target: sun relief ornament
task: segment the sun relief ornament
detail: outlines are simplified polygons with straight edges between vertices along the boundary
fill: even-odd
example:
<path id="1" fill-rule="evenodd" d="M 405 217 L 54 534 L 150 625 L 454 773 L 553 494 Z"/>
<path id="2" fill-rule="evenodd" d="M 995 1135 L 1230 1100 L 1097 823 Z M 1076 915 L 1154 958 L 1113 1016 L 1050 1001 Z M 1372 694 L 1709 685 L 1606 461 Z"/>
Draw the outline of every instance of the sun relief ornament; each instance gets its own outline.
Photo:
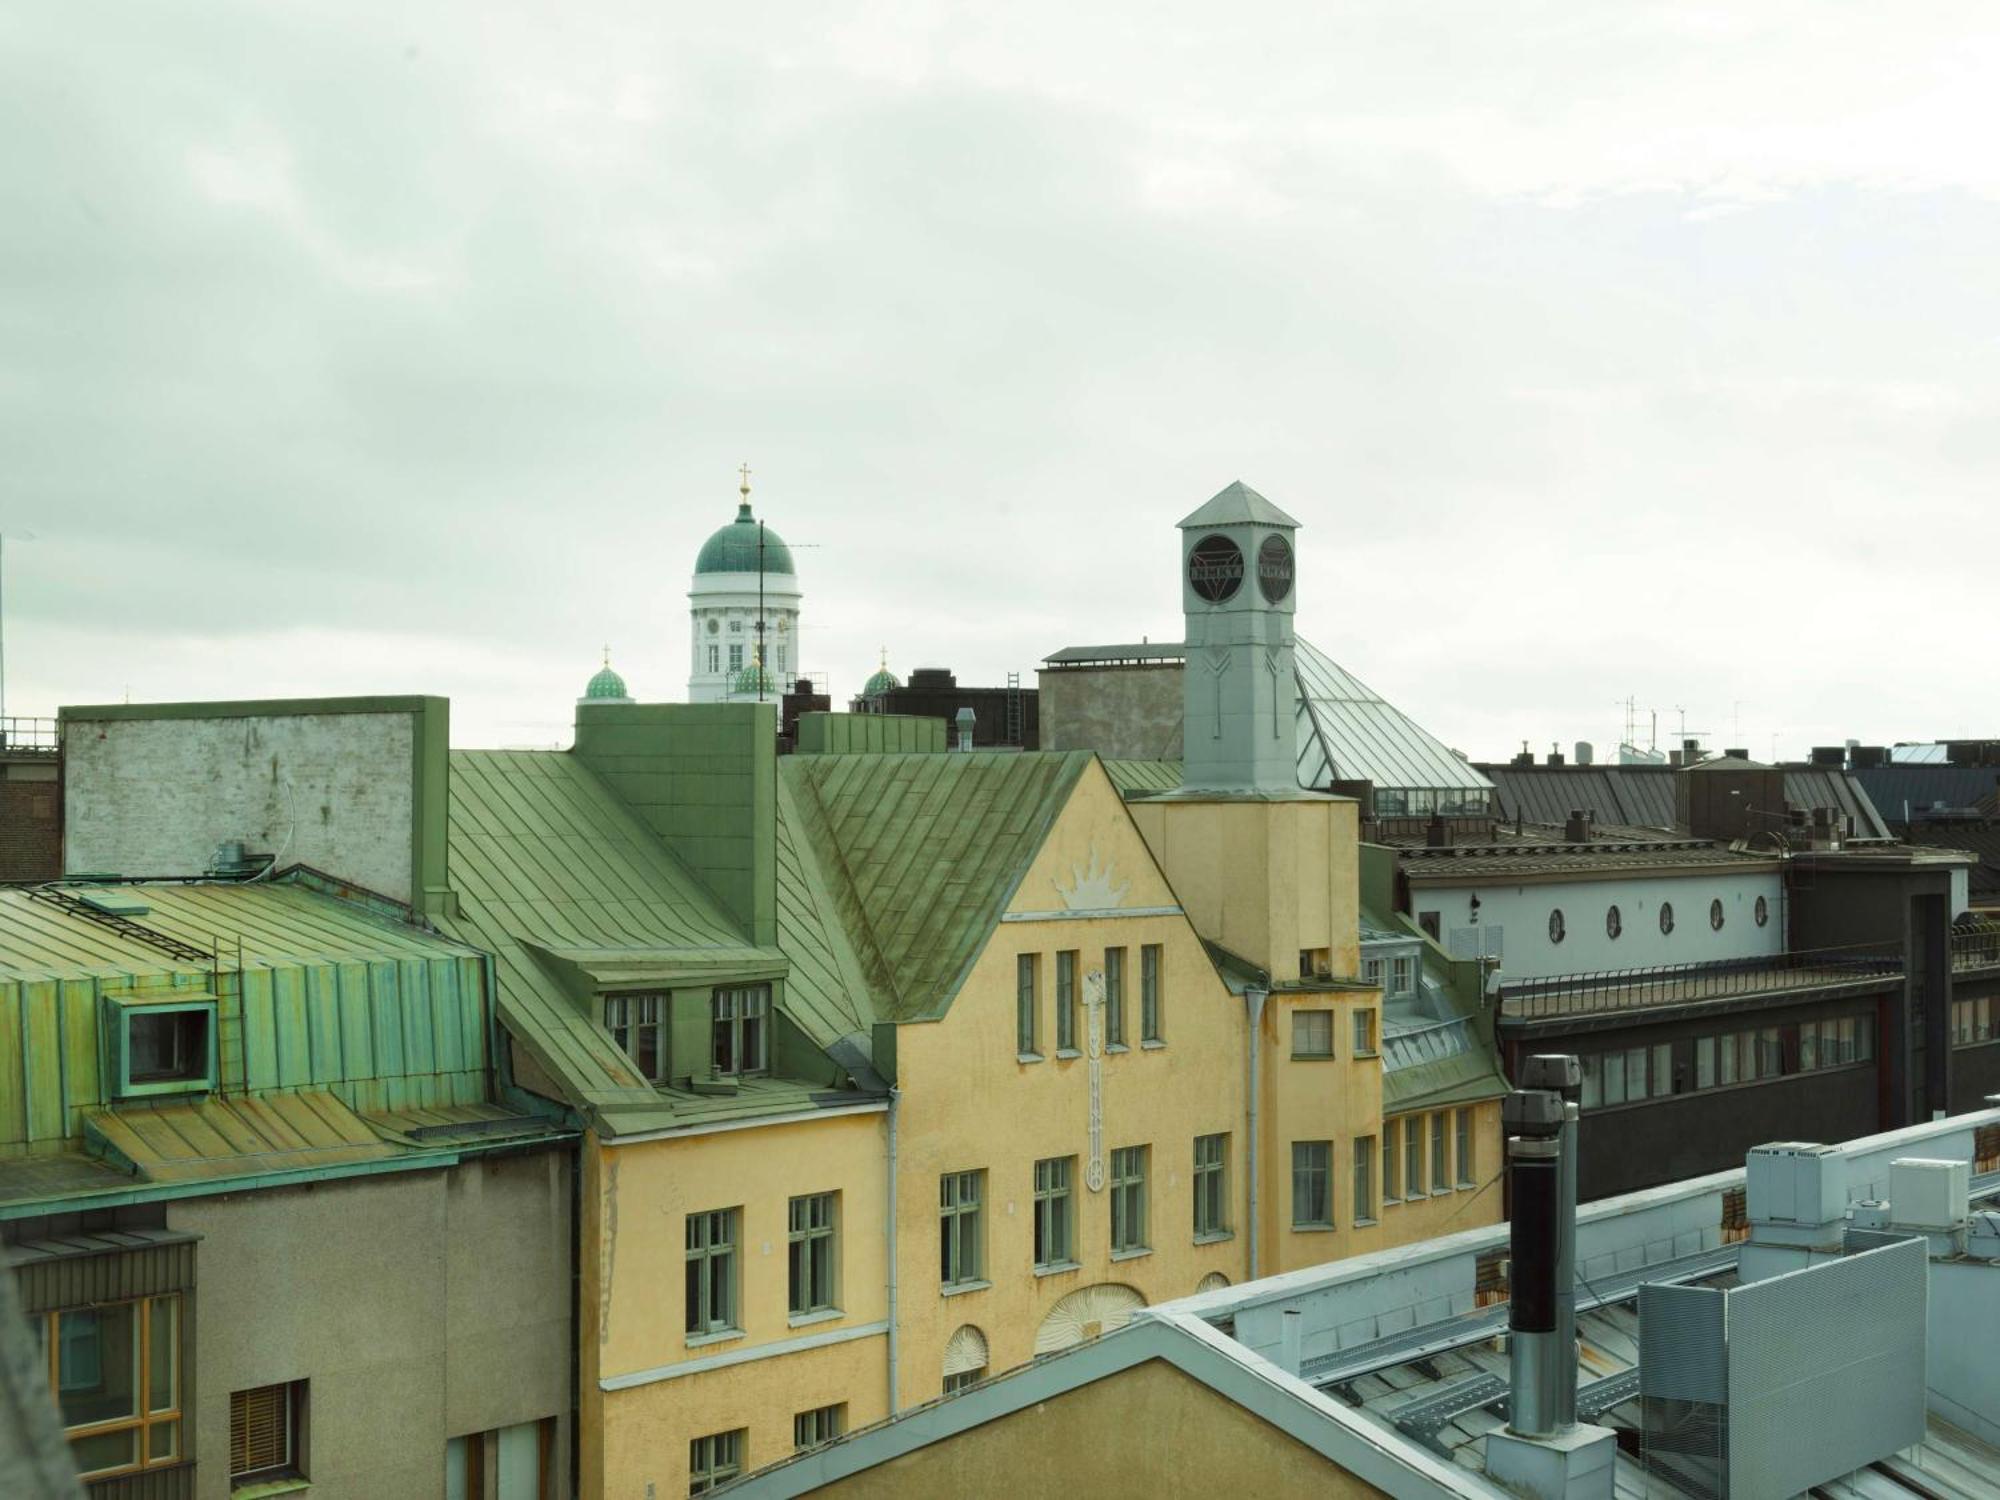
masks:
<path id="1" fill-rule="evenodd" d="M 1130 886 L 1130 881 L 1118 883 L 1115 861 L 1100 859 L 1097 843 L 1094 839 L 1090 846 L 1088 867 L 1071 864 L 1068 884 L 1059 878 L 1052 878 L 1052 884 L 1065 909 L 1072 911 L 1110 910 L 1120 907 Z"/>

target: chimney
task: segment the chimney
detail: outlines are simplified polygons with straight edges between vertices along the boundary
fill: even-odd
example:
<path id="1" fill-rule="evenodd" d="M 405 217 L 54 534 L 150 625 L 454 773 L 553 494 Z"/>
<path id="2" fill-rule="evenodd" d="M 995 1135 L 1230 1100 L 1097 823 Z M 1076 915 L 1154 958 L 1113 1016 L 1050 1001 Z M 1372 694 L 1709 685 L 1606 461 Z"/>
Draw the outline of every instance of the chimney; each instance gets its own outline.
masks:
<path id="1" fill-rule="evenodd" d="M 1588 811 L 1573 809 L 1569 811 L 1565 826 L 1565 841 L 1571 843 L 1588 843 L 1592 835 L 1591 831 L 1594 818 L 1594 810 Z"/>
<path id="2" fill-rule="evenodd" d="M 1512 758 L 1511 765 L 1515 767 L 1531 767 L 1534 763 L 1533 756 L 1528 746 L 1528 742 L 1523 740 L 1521 751 Z"/>
<path id="3" fill-rule="evenodd" d="M 1553 743 L 1547 761 L 1547 765 L 1558 767 L 1564 765 L 1564 758 L 1558 746 Z"/>
<path id="4" fill-rule="evenodd" d="M 1558 1205 L 1559 1209 L 1555 1273 L 1557 1422 L 1561 1430 L 1575 1426 L 1578 1370 L 1575 1305 L 1575 1252 L 1581 1076 L 1580 1059 L 1570 1054 L 1534 1054 L 1524 1061 L 1522 1086 L 1555 1094 L 1563 1103 Z"/>
<path id="5" fill-rule="evenodd" d="M 1426 826 L 1425 835 L 1427 847 L 1444 847 L 1449 844 L 1449 834 L 1445 820 L 1441 814 L 1433 814 Z"/>
<path id="6" fill-rule="evenodd" d="M 956 728 L 957 742 L 956 748 L 960 751 L 972 751 L 974 744 L 974 733 L 976 717 L 973 707 L 963 706 L 957 710 L 954 720 Z"/>

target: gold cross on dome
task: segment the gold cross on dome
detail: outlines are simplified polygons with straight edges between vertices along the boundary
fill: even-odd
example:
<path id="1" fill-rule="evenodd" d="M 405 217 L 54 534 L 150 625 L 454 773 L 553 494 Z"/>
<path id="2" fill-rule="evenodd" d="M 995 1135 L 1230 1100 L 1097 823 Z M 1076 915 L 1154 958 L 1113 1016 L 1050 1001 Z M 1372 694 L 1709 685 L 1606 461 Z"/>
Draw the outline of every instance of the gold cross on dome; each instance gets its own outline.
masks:
<path id="1" fill-rule="evenodd" d="M 607 669 L 609 666 L 609 646 L 607 642 L 603 647 L 603 664 Z"/>
<path id="2" fill-rule="evenodd" d="M 740 493 L 747 498 L 750 491 L 749 479 L 751 471 L 746 461 L 740 468 Z"/>

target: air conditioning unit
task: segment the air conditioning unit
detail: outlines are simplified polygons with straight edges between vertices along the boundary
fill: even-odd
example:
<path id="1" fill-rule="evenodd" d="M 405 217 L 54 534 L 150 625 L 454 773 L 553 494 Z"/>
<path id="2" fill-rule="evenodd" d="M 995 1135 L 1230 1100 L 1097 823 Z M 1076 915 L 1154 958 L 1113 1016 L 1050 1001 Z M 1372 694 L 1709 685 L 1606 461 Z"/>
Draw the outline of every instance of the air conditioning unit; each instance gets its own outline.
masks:
<path id="1" fill-rule="evenodd" d="M 1907 1158 L 1893 1161 L 1890 1170 L 1890 1198 L 1893 1222 L 1902 1227 L 1930 1230 L 1950 1230 L 1964 1223 L 1967 1217 L 1970 1173 L 1968 1162 Z"/>

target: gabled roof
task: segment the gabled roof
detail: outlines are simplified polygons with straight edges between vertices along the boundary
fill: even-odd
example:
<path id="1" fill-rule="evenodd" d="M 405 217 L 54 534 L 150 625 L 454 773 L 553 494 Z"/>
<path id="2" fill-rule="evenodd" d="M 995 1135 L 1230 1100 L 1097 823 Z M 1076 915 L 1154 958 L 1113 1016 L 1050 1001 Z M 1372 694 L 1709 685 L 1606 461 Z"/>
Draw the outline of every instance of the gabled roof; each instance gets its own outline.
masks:
<path id="1" fill-rule="evenodd" d="M 829 897 L 820 917 L 838 916 L 881 1020 L 925 1020 L 941 1015 L 987 940 L 1089 762 L 1089 752 L 1065 752 L 824 755 L 786 757 L 779 772 Z"/>
<path id="2" fill-rule="evenodd" d="M 1263 525 L 1298 528 L 1300 523 L 1256 491 L 1239 481 L 1234 481 L 1177 524 L 1180 529 L 1192 529 L 1250 522 Z"/>

